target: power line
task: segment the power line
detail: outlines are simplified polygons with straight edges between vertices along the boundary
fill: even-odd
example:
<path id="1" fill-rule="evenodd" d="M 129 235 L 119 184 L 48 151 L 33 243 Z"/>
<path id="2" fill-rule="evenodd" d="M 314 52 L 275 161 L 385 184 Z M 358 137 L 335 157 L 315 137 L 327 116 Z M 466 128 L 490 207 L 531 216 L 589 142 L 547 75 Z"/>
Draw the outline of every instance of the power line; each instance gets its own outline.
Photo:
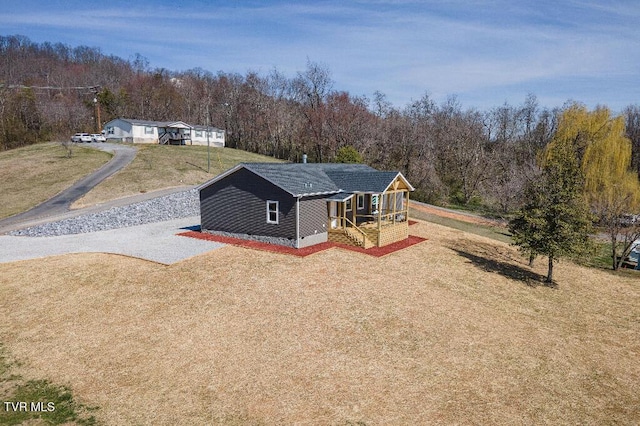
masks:
<path id="1" fill-rule="evenodd" d="M 71 86 L 67 87 L 45 86 L 37 86 L 15 85 L 10 85 L 0 84 L 0 88 L 6 87 L 12 89 L 24 89 L 47 90 L 88 90 L 96 93 L 101 86 L 97 85 L 91 86 Z"/>

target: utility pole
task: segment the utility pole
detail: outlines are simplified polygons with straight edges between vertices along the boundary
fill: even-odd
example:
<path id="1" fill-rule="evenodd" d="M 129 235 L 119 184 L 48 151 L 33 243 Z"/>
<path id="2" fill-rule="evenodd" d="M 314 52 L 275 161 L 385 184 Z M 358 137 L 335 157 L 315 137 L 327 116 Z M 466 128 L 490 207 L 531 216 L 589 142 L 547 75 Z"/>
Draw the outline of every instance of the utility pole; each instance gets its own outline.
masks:
<path id="1" fill-rule="evenodd" d="M 95 86 L 92 88 L 93 94 L 94 92 L 94 97 L 93 101 L 95 106 L 96 112 L 96 124 L 97 128 L 96 133 L 100 133 L 102 132 L 101 123 L 101 117 L 100 104 L 98 98 L 98 92 L 100 88 L 100 86 Z"/>
<path id="2" fill-rule="evenodd" d="M 96 121 L 97 129 L 96 133 L 102 133 L 101 124 L 100 109 L 100 105 L 96 96 L 93 100 L 94 104 L 96 108 Z"/>
<path id="3" fill-rule="evenodd" d="M 209 109 L 209 104 L 207 104 L 206 113 L 207 114 L 206 121 L 207 146 L 207 173 L 210 173 L 210 132 L 209 128 L 210 124 Z"/>

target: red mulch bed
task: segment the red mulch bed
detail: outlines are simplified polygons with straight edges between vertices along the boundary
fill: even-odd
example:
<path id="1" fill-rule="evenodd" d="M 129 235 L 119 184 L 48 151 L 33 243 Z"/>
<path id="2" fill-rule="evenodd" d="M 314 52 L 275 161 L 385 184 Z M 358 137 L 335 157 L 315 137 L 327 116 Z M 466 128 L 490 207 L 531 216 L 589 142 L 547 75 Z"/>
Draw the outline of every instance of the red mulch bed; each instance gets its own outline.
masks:
<path id="1" fill-rule="evenodd" d="M 376 247 L 368 249 L 331 242 L 327 242 L 299 249 L 271 244 L 262 242 L 228 237 L 193 231 L 187 231 L 177 235 L 188 237 L 217 242 L 260 250 L 286 254 L 303 257 L 334 247 L 341 248 L 377 257 L 381 257 L 393 252 L 415 245 L 426 240 L 425 238 L 410 235 L 407 239 L 381 247 Z"/>

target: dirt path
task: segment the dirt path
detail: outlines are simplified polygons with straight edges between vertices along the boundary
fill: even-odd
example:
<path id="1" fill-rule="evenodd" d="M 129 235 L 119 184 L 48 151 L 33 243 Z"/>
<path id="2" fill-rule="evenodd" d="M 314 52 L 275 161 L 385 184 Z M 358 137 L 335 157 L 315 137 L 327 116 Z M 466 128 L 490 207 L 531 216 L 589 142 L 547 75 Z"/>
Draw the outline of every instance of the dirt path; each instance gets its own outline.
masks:
<path id="1" fill-rule="evenodd" d="M 461 212 L 434 206 L 416 201 L 410 201 L 410 207 L 425 213 L 457 220 L 469 223 L 490 226 L 504 226 L 500 221 L 488 219 L 471 213 Z"/>

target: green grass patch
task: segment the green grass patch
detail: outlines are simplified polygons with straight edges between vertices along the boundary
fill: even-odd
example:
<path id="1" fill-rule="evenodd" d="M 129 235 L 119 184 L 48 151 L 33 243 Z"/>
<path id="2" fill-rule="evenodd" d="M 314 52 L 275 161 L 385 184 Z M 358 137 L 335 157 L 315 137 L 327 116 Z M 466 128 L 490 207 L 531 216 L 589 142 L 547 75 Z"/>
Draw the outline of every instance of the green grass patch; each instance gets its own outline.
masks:
<path id="1" fill-rule="evenodd" d="M 94 149 L 78 146 L 73 147 L 73 154 L 71 158 L 67 158 L 66 150 L 59 144 L 53 143 L 43 143 L 7 151 L 0 152 L 0 180 L 4 183 L 0 187 L 0 219 L 23 212 L 52 197 L 68 187 L 81 178 L 97 169 L 110 160 L 111 154 Z"/>
<path id="2" fill-rule="evenodd" d="M 230 148 L 210 148 L 209 160 L 206 146 L 181 146 L 146 144 L 133 145 L 138 151 L 136 157 L 125 169 L 105 180 L 79 201 L 74 207 L 79 207 L 103 202 L 117 198 L 148 192 L 165 188 L 200 184 L 242 162 L 277 162 L 282 160 Z M 209 172 L 206 172 L 210 164 Z"/>
<path id="3" fill-rule="evenodd" d="M 583 257 L 575 258 L 574 261 L 579 264 L 585 266 L 600 269 L 602 269 L 617 275 L 638 278 L 640 278 L 640 272 L 629 268 L 621 268 L 614 271 L 612 267 L 612 246 L 610 242 L 601 240 L 593 240 L 593 247 L 589 255 Z M 622 252 L 622 247 L 621 243 L 618 252 Z"/>
<path id="4" fill-rule="evenodd" d="M 588 256 L 576 259 L 577 262 L 585 266 L 603 269 L 612 269 L 612 246 L 610 242 L 598 241 L 597 240 L 593 242 L 593 247 Z"/>
<path id="5" fill-rule="evenodd" d="M 474 224 L 454 219 L 431 214 L 410 208 L 409 215 L 412 218 L 423 220 L 440 225 L 481 236 L 490 238 L 502 242 L 511 243 L 512 241 L 511 237 L 506 228 L 489 226 L 486 225 Z"/>
<path id="6" fill-rule="evenodd" d="M 75 400 L 70 389 L 64 386 L 53 384 L 46 380 L 25 380 L 20 375 L 12 374 L 13 367 L 20 365 L 15 361 L 10 359 L 5 348 L 0 343 L 0 390 L 3 394 L 0 409 L 0 425 L 19 425 L 31 420 L 41 420 L 44 424 L 57 425 L 67 424 L 88 425 L 94 425 L 98 424 L 94 416 L 89 414 L 98 408 L 85 406 Z"/>

